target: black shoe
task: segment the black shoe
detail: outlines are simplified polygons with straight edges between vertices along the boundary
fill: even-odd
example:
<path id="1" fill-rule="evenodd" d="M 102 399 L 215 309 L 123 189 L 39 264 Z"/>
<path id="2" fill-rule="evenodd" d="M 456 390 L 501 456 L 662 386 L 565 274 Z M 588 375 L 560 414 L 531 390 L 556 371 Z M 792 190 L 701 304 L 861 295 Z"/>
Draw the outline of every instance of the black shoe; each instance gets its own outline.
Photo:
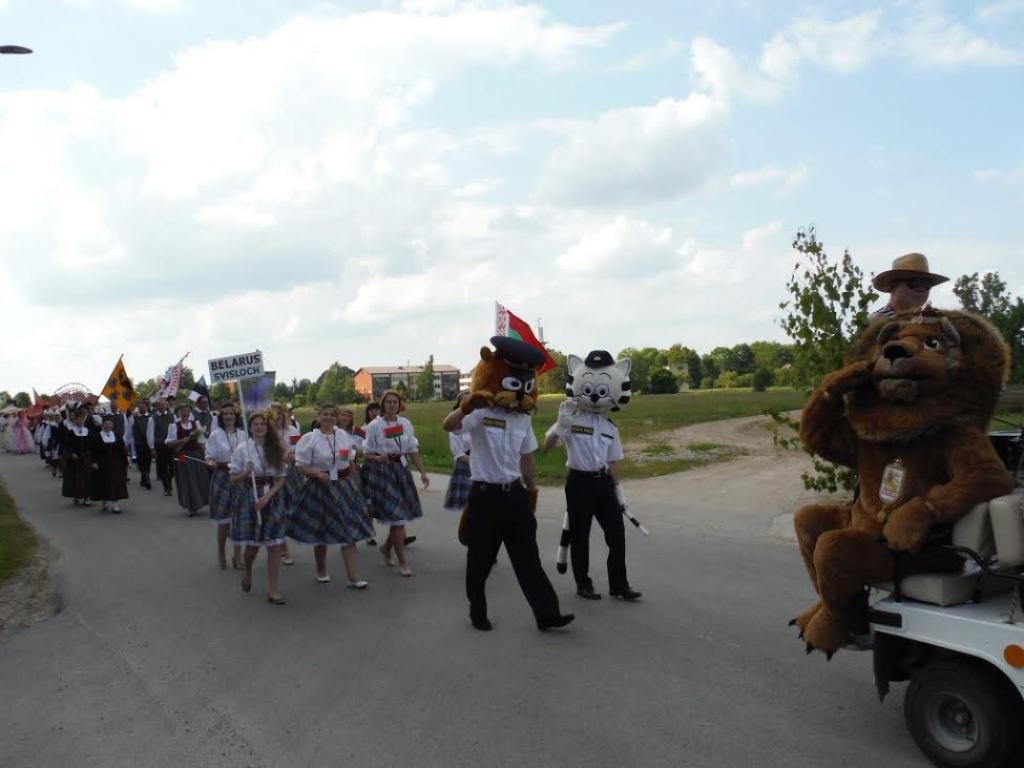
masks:
<path id="1" fill-rule="evenodd" d="M 164 496 L 166 496 L 168 497 L 172 495 L 172 491 L 169 489 L 165 489 L 164 492 Z"/>
<path id="2" fill-rule="evenodd" d="M 610 596 L 626 601 L 636 601 L 640 599 L 643 593 L 633 590 L 628 586 L 622 589 L 610 591 Z"/>
<path id="3" fill-rule="evenodd" d="M 417 535 L 411 535 L 404 538 L 404 545 L 407 546 L 413 543 L 417 540 Z"/>
<path id="4" fill-rule="evenodd" d="M 366 541 L 367 546 L 377 546 L 377 542 L 375 538 L 371 538 Z"/>
<path id="5" fill-rule="evenodd" d="M 593 586 L 582 587 L 577 589 L 577 595 L 583 598 L 596 601 L 602 599 L 602 596 L 594 590 Z"/>
<path id="6" fill-rule="evenodd" d="M 571 623 L 575 618 L 574 614 L 567 614 L 563 615 L 560 615 L 552 619 L 542 620 L 538 620 L 537 625 L 539 630 L 544 631 L 563 627 Z"/>
<path id="7" fill-rule="evenodd" d="M 471 618 L 471 621 L 473 628 L 481 631 L 491 631 L 493 628 L 492 624 L 486 616 L 481 618 Z"/>

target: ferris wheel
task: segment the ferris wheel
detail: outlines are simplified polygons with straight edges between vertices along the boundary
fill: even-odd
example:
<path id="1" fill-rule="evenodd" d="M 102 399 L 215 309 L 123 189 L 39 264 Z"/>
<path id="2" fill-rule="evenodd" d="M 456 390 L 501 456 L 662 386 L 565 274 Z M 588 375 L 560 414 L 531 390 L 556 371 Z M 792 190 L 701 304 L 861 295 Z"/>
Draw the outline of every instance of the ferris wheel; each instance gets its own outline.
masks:
<path id="1" fill-rule="evenodd" d="M 58 397 L 63 404 L 73 400 L 78 401 L 83 401 L 87 399 L 92 399 L 95 397 L 87 385 L 78 382 L 69 382 L 57 388 L 54 392 L 54 396 Z"/>

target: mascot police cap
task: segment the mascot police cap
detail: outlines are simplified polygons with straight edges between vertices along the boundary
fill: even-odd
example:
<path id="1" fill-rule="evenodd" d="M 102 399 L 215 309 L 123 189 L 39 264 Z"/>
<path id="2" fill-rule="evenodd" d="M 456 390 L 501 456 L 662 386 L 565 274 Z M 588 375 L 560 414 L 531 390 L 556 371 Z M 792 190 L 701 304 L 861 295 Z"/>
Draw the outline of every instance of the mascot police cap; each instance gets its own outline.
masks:
<path id="1" fill-rule="evenodd" d="M 506 336 L 494 336 L 490 340 L 496 351 L 497 357 L 513 367 L 529 369 L 539 369 L 547 359 L 541 351 L 518 339 Z"/>

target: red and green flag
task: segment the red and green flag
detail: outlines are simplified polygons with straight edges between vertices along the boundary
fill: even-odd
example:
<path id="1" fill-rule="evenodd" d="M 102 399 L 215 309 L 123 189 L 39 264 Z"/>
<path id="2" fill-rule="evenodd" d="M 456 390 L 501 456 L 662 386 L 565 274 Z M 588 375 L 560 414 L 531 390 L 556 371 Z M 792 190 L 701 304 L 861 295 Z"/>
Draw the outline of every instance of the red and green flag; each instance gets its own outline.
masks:
<path id="1" fill-rule="evenodd" d="M 515 338 L 542 352 L 545 357 L 545 362 L 537 372 L 538 376 L 555 367 L 556 363 L 544 346 L 537 338 L 528 324 L 501 304 L 496 302 L 496 331 L 495 335 Z"/>

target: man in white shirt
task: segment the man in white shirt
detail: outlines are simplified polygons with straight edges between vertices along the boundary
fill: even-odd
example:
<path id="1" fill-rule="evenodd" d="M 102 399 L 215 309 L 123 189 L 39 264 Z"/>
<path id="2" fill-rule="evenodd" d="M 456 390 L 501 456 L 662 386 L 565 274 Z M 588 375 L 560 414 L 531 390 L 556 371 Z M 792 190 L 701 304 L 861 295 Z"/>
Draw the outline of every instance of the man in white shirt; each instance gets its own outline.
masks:
<path id="1" fill-rule="evenodd" d="M 537 525 L 528 490 L 536 497 L 534 453 L 538 446 L 529 415 L 518 410 L 518 399 L 511 408 L 490 406 L 472 393 L 457 410 L 453 410 L 444 420 L 443 428 L 449 432 L 470 434 L 473 448 L 470 457 L 471 485 L 467 510 L 467 552 L 466 591 L 470 606 L 470 618 L 474 628 L 484 631 L 493 629 L 487 614 L 485 583 L 500 548 L 504 544 L 522 590 L 532 610 L 540 630 L 564 627 L 575 618 L 573 614 L 561 615 L 557 596 L 541 564 L 536 539 Z M 513 378 L 518 379 L 521 393 L 535 382 L 536 370 L 544 361 L 543 354 L 524 343 L 509 337 L 495 337 L 490 340 L 498 349 L 497 354 L 508 366 Z"/>

